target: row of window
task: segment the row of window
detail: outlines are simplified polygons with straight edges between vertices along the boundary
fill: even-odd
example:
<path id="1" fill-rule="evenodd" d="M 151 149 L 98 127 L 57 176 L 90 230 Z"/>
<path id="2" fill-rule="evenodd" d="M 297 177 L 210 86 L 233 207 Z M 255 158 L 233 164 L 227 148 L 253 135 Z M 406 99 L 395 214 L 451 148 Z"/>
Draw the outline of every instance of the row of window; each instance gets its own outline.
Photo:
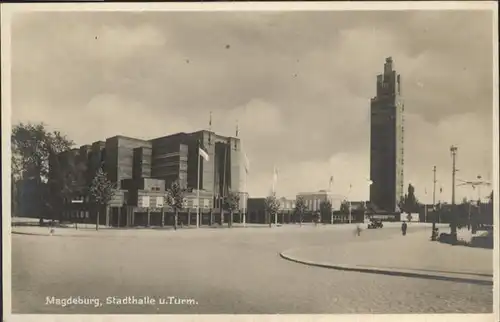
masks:
<path id="1" fill-rule="evenodd" d="M 173 168 L 178 168 L 180 164 L 180 162 L 178 161 L 170 161 L 172 162 L 167 162 L 157 163 L 153 164 L 152 167 L 154 169 L 170 167 Z"/>
<path id="2" fill-rule="evenodd" d="M 143 208 L 160 208 L 165 206 L 165 198 L 161 196 L 157 197 L 145 196 L 140 196 L 138 199 L 138 207 Z M 186 208 L 197 208 L 199 204 L 198 203 L 198 199 L 184 198 L 183 201 L 183 206 Z M 205 198 L 200 198 L 200 207 L 205 208 L 210 208 L 212 203 L 211 199 Z"/>
<path id="3" fill-rule="evenodd" d="M 153 159 L 155 160 L 159 159 L 172 158 L 178 158 L 180 154 L 179 152 L 169 152 L 171 153 L 167 153 L 154 155 Z"/>
<path id="4" fill-rule="evenodd" d="M 315 200 L 305 200 L 306 207 L 310 210 L 315 211 L 320 210 L 320 205 L 322 200 L 318 199 L 313 199 Z"/>

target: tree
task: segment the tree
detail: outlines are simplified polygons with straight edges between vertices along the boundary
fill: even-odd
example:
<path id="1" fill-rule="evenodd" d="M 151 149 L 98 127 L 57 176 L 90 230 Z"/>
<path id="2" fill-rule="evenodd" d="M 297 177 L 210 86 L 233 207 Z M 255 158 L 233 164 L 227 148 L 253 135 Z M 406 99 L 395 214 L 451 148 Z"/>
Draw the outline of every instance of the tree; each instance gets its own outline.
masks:
<path id="1" fill-rule="evenodd" d="M 229 191 L 227 196 L 224 198 L 224 202 L 223 205 L 225 210 L 229 211 L 230 215 L 230 217 L 228 223 L 228 227 L 231 228 L 233 223 L 234 217 L 234 211 L 238 210 L 239 209 L 240 201 L 240 197 L 239 193 Z"/>
<path id="2" fill-rule="evenodd" d="M 366 213 L 367 209 L 366 202 L 362 202 L 359 206 L 358 208 L 359 210 L 360 211 L 364 213 Z"/>
<path id="3" fill-rule="evenodd" d="M 409 183 L 407 193 L 402 197 L 399 203 L 399 207 L 402 212 L 410 213 L 414 213 L 419 211 L 419 209 L 420 205 L 418 200 L 415 195 L 415 189 L 413 185 Z"/>
<path id="4" fill-rule="evenodd" d="M 303 216 L 307 209 L 305 200 L 303 196 L 299 196 L 296 201 L 295 208 L 295 213 L 299 215 L 299 220 L 301 226 L 303 221 Z"/>
<path id="5" fill-rule="evenodd" d="M 11 216 L 17 215 L 19 202 L 19 196 L 18 192 L 19 182 L 22 176 L 21 165 L 19 157 L 12 153 L 11 158 Z"/>
<path id="6" fill-rule="evenodd" d="M 68 152 L 57 154 L 51 151 L 49 158 L 50 166 L 50 170 L 47 183 L 50 196 L 49 205 L 51 212 L 61 214 L 64 206 L 64 200 L 69 200 L 75 197 L 84 197 L 88 191 L 87 178 L 87 164 L 86 155 L 80 155 L 80 153 Z"/>
<path id="7" fill-rule="evenodd" d="M 265 209 L 269 227 L 272 227 L 272 222 L 271 218 L 274 216 L 277 216 L 280 207 L 280 203 L 275 194 L 274 193 L 265 198 Z"/>
<path id="8" fill-rule="evenodd" d="M 321 218 L 327 218 L 329 215 L 330 219 L 330 223 L 333 224 L 333 213 L 332 204 L 330 200 L 325 200 L 320 203 L 320 210 Z"/>
<path id="9" fill-rule="evenodd" d="M 100 229 L 99 228 L 100 216 L 100 211 L 103 206 L 106 207 L 106 210 L 116 191 L 115 186 L 112 182 L 108 180 L 106 173 L 104 172 L 102 168 L 99 168 L 89 188 L 88 194 L 90 199 L 91 204 L 95 206 L 96 210 L 96 230 Z"/>
<path id="10" fill-rule="evenodd" d="M 29 124 L 20 123 L 12 129 L 11 137 L 13 160 L 16 160 L 13 164 L 13 171 L 18 175 L 26 175 L 32 177 L 40 177 L 42 180 L 47 179 L 49 171 L 49 157 L 52 152 L 56 154 L 70 149 L 75 143 L 57 131 L 50 132 L 45 128 L 45 124 L 41 123 L 36 124 L 28 123 Z"/>
<path id="11" fill-rule="evenodd" d="M 174 210 L 174 229 L 177 230 L 178 224 L 178 215 L 179 211 L 183 209 L 184 205 L 184 196 L 185 192 L 182 188 L 179 181 L 177 180 L 172 183 L 170 187 L 167 191 L 166 203 Z"/>
<path id="12" fill-rule="evenodd" d="M 46 182 L 49 174 L 49 158 L 51 154 L 56 154 L 70 149 L 74 143 L 61 133 L 56 131 L 52 132 L 48 131 L 43 123 L 34 124 L 30 123 L 19 123 L 13 127 L 11 135 L 12 159 L 12 184 L 16 185 L 19 180 L 24 179 L 32 180 L 35 184 L 34 196 L 31 197 L 39 209 L 47 206 Z M 19 191 L 14 188 L 13 192 L 17 194 Z M 12 197 L 17 199 L 17 195 Z"/>
<path id="13" fill-rule="evenodd" d="M 345 213 L 347 213 L 348 215 L 349 211 L 350 205 L 349 201 L 345 200 L 344 199 L 341 203 L 340 208 L 340 212 L 344 214 Z"/>
<path id="14" fill-rule="evenodd" d="M 405 208 L 406 204 L 407 196 L 406 194 L 402 196 L 401 197 L 398 203 L 398 207 L 401 213 L 406 212 Z"/>

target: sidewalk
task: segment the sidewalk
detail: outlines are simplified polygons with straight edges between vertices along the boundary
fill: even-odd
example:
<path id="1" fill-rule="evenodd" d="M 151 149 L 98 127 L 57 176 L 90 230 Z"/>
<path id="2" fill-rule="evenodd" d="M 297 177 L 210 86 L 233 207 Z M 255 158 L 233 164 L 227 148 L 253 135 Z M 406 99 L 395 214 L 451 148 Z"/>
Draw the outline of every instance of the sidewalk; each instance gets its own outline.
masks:
<path id="1" fill-rule="evenodd" d="M 178 236 L 202 235 L 210 234 L 222 231 L 235 231 L 239 232 L 259 228 L 270 230 L 269 225 L 255 224 L 234 224 L 229 230 L 227 224 L 222 225 L 202 226 L 197 230 L 196 225 L 184 226 L 179 225 L 177 231 L 171 226 L 159 227 L 161 226 L 143 227 L 139 226 L 135 227 L 115 227 L 99 226 L 99 230 L 95 230 L 95 224 L 78 224 L 78 230 L 72 223 L 66 227 L 55 227 L 52 235 L 49 227 L 41 227 L 37 225 L 27 226 L 11 226 L 11 235 L 54 236 L 65 237 L 135 237 L 158 236 Z M 271 228 L 281 229 L 281 227 L 273 227 Z"/>
<path id="2" fill-rule="evenodd" d="M 133 234 L 141 233 L 158 232 L 174 230 L 172 226 L 168 226 L 162 227 L 158 226 L 146 227 L 139 226 L 135 227 L 110 227 L 99 225 L 99 231 L 95 231 L 95 224 L 85 223 L 79 223 L 76 230 L 75 224 L 68 224 L 64 227 L 54 227 L 54 235 L 61 235 L 68 236 L 95 235 L 95 233 L 114 235 Z M 312 223 L 303 223 L 302 225 L 298 224 L 284 224 L 272 225 L 271 229 L 287 230 L 292 229 L 314 229 L 337 230 L 354 230 L 358 225 L 366 230 L 366 224 L 321 224 L 315 225 Z M 11 230 L 13 234 L 49 235 L 50 228 L 47 226 L 42 227 L 38 226 L 37 222 L 32 225 L 12 225 Z M 200 229 L 196 229 L 196 225 L 184 226 L 179 226 L 177 231 L 224 230 L 228 229 L 227 222 L 222 225 L 216 224 L 212 226 L 202 225 Z M 254 229 L 259 228 L 266 229 L 270 229 L 269 224 L 259 224 L 249 223 L 245 224 L 239 223 L 234 223 L 230 230 L 236 229 L 240 232 L 240 229 Z M 399 222 L 389 223 L 384 223 L 384 228 L 398 227 L 401 225 Z M 432 224 L 420 223 L 415 223 L 411 225 L 421 228 L 429 228 Z"/>
<path id="3" fill-rule="evenodd" d="M 268 224 L 248 224 L 234 223 L 232 228 L 228 229 L 227 222 L 223 225 L 201 226 L 198 230 L 195 225 L 179 227 L 175 232 L 172 226 L 158 227 L 160 226 L 146 227 L 123 227 L 119 228 L 115 227 L 100 226 L 98 231 L 95 230 L 95 224 L 80 224 L 76 230 L 74 224 L 70 224 L 66 227 L 55 227 L 52 236 L 69 237 L 120 237 L 173 236 L 185 236 L 198 235 L 196 236 L 209 235 L 222 231 L 235 233 L 250 232 L 258 230 L 264 232 L 278 232 L 301 231 L 305 232 L 313 230 L 350 230 L 354 231 L 358 224 L 321 224 L 316 226 L 312 223 L 294 224 L 274 225 L 270 228 Z M 49 227 L 41 227 L 37 225 L 11 226 L 11 233 L 17 235 L 51 236 Z M 429 236 L 431 224 L 421 223 L 411 223 L 412 227 L 417 227 L 421 230 L 429 230 Z M 385 223 L 382 229 L 393 228 L 399 228 L 400 224 L 398 221 L 393 223 Z M 366 224 L 359 224 L 364 229 L 366 229 Z"/>
<path id="4" fill-rule="evenodd" d="M 454 246 L 430 241 L 430 230 L 411 232 L 407 236 L 397 235 L 389 239 L 383 240 L 370 241 L 368 235 L 364 236 L 365 240 L 357 242 L 344 243 L 338 246 L 318 246 L 286 250 L 279 254 L 282 258 L 299 263 L 308 265 L 334 269 L 402 276 L 440 279 L 492 285 L 493 277 L 493 251 L 488 249 L 481 249 L 462 246 Z M 363 234 L 359 237 L 352 237 L 363 239 Z"/>

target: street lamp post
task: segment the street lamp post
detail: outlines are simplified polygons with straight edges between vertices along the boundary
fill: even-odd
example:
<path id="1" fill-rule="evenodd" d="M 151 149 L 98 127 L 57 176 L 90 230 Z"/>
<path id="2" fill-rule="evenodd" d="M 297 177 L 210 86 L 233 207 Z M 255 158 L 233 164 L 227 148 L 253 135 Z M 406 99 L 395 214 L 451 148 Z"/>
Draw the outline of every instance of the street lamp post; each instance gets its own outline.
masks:
<path id="1" fill-rule="evenodd" d="M 479 211 L 480 209 L 482 195 L 481 197 L 481 184 L 479 184 L 478 187 L 478 201 Z M 479 183 L 483 183 L 481 181 L 482 177 L 483 176 L 479 175 L 477 177 Z"/>
<path id="2" fill-rule="evenodd" d="M 366 198 L 363 199 L 365 199 L 364 202 L 364 220 L 366 220 L 367 208 Z M 370 179 L 367 179 L 367 185 L 370 189 L 370 187 L 373 183 L 374 182 Z"/>
<path id="3" fill-rule="evenodd" d="M 433 183 L 432 202 L 433 215 L 432 222 L 432 236 L 434 236 L 436 227 L 436 213 L 437 215 L 435 198 L 436 196 L 436 181 L 437 183 L 436 176 L 436 166 L 433 166 Z M 435 239 L 433 238 L 432 238 L 433 240 Z"/>
<path id="4" fill-rule="evenodd" d="M 348 219 L 350 225 L 352 222 L 352 207 L 350 195 L 352 189 L 352 185 L 350 185 L 347 198 L 348 199 L 349 207 L 348 205 L 349 209 L 349 217 Z"/>
<path id="5" fill-rule="evenodd" d="M 451 229 L 451 233 L 454 244 L 457 240 L 457 226 L 456 213 L 455 192 L 455 181 L 456 173 L 458 170 L 456 168 L 456 156 L 458 148 L 455 146 L 451 146 L 450 149 L 451 154 L 452 158 L 452 201 L 451 199 L 452 204 L 452 208 Z"/>

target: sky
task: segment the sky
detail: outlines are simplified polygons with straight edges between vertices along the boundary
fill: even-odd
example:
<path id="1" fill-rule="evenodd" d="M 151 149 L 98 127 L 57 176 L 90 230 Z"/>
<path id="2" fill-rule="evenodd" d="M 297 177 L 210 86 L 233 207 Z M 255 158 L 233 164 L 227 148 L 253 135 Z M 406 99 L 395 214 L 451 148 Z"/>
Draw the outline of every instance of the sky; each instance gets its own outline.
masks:
<path id="1" fill-rule="evenodd" d="M 213 118 L 212 129 L 219 134 L 234 136 L 237 122 L 243 147 L 250 164 L 246 187 L 251 197 L 266 196 L 270 191 L 274 165 L 280 170 L 276 190 L 279 196 L 294 197 L 298 192 L 315 191 L 328 188 L 330 176 L 334 177 L 332 192 L 347 197 L 350 184 L 352 189 L 348 197 L 352 200 L 368 200 L 370 99 L 375 95 L 376 75 L 382 73 L 385 58 L 391 56 L 402 81 L 402 93 L 405 106 L 405 187 L 411 182 L 418 198 L 424 202 L 432 202 L 433 165 L 437 167 L 436 200 L 451 202 L 451 145 L 457 145 L 457 180 L 474 180 L 478 174 L 487 180 L 492 180 L 493 140 L 493 11 L 355 11 L 283 12 L 58 12 L 18 13 L 12 19 L 12 122 L 45 122 L 50 129 L 60 130 L 80 146 L 118 134 L 147 139 L 175 133 L 207 129 L 210 110 Z M 464 197 L 477 199 L 479 193 L 469 187 L 458 186 L 456 192 L 458 202 Z M 484 186 L 482 193 L 485 197 L 492 189 Z"/>

